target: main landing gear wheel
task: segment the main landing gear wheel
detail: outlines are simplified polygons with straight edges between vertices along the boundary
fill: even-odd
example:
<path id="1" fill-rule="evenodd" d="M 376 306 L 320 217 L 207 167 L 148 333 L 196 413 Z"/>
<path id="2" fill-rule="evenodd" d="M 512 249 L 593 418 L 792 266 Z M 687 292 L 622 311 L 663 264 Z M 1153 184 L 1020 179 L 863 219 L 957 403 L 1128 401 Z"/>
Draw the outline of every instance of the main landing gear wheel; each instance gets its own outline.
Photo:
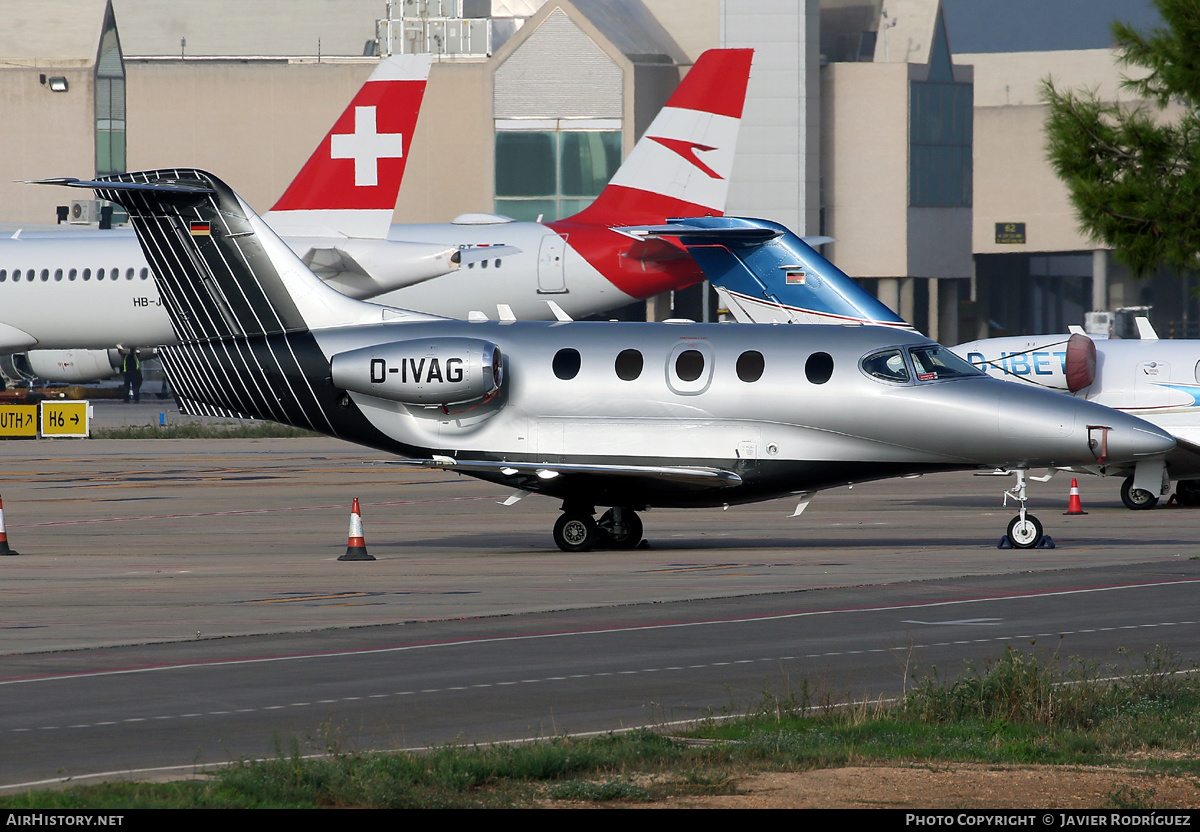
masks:
<path id="1" fill-rule="evenodd" d="M 1194 480 L 1180 480 L 1176 486 L 1176 494 L 1181 505 L 1187 507 L 1193 507 L 1200 506 L 1200 481 Z"/>
<path id="2" fill-rule="evenodd" d="M 594 548 L 599 538 L 599 529 L 595 520 L 590 514 L 563 513 L 554 524 L 553 535 L 555 543 L 563 552 L 586 552 Z"/>
<path id="3" fill-rule="evenodd" d="M 623 529 L 620 534 L 614 533 L 616 518 L 614 510 L 610 509 L 603 514 L 598 522 L 601 535 L 602 545 L 615 549 L 633 549 L 639 544 L 643 536 L 643 523 L 635 512 L 627 508 L 622 510 L 622 519 Z"/>
<path id="4" fill-rule="evenodd" d="M 1158 503 L 1158 496 L 1151 492 L 1133 487 L 1134 477 L 1130 476 L 1124 482 L 1121 488 L 1121 499 L 1126 507 L 1133 510 L 1145 510 L 1153 508 Z"/>
<path id="5" fill-rule="evenodd" d="M 1032 515 L 1027 514 L 1023 517 L 1019 515 L 1013 518 L 1008 525 L 1007 534 L 1011 545 L 1015 548 L 1034 548 L 1043 536 L 1043 528 L 1041 523 Z"/>

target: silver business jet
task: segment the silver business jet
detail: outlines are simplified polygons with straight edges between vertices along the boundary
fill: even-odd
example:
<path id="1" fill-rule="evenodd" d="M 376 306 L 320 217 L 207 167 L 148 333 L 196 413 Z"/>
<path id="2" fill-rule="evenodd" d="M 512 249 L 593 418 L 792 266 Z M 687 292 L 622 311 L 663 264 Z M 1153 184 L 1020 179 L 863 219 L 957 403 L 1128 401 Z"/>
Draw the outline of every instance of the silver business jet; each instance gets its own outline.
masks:
<path id="1" fill-rule="evenodd" d="M 125 174 L 95 181 L 56 180 L 88 189 L 127 208 L 156 279 L 180 344 L 163 349 L 163 359 L 184 405 L 195 412 L 235 414 L 291 424 L 511 487 L 517 498 L 533 491 L 563 500 L 553 539 L 565 551 L 635 546 L 643 533 L 637 512 L 652 507 L 711 507 L 793 496 L 801 507 L 820 489 L 891 477 L 954 470 L 1086 465 L 1160 457 L 1176 444 L 1167 433 L 1143 421 L 1094 404 L 994 380 L 918 333 L 881 326 L 751 326 L 449 320 L 354 300 L 324 285 L 225 183 L 202 171 L 181 169 Z M 1043 529 L 1022 503 L 1007 532 L 1016 546 L 1036 546 Z M 594 520 L 597 506 L 610 509 Z"/>

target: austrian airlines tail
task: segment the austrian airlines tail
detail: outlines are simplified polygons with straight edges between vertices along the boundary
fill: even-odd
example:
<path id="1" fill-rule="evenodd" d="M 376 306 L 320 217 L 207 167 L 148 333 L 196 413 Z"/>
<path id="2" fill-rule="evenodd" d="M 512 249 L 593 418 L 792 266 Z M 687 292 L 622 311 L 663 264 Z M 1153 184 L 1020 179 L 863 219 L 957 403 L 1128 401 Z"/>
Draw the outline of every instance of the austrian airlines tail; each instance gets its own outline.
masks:
<path id="1" fill-rule="evenodd" d="M 598 198 L 587 209 L 561 222 L 568 223 L 622 225 L 657 221 L 672 217 L 723 214 L 726 200 L 753 53 L 752 49 L 710 49 L 699 58 Z"/>
<path id="2" fill-rule="evenodd" d="M 392 219 L 431 66 L 431 54 L 394 56 L 383 59 L 272 209 L 264 217 L 280 236 L 385 238 Z"/>

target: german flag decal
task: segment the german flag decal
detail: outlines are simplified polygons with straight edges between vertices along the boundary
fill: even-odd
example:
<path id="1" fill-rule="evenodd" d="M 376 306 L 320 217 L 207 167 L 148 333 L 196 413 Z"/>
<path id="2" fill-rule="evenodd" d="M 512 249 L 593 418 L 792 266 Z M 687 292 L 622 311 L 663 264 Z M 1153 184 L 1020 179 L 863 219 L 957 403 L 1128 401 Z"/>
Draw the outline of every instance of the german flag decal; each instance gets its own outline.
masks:
<path id="1" fill-rule="evenodd" d="M 191 235 L 196 236 L 209 236 L 211 233 L 211 227 L 209 222 L 190 222 L 189 225 Z"/>

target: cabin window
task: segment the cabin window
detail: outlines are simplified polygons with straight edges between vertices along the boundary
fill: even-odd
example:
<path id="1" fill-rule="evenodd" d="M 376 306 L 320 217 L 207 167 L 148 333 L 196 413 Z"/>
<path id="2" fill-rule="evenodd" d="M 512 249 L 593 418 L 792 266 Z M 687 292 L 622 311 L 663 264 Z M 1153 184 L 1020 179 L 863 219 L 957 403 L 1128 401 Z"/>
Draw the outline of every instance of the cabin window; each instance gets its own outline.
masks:
<path id="1" fill-rule="evenodd" d="M 864 372 L 873 377 L 890 382 L 907 383 L 909 379 L 909 373 L 902 353 L 898 348 L 873 354 L 863 359 L 861 366 Z"/>
<path id="2" fill-rule="evenodd" d="M 36 273 L 34 269 L 26 269 L 26 280 L 29 282 L 33 282 L 35 279 L 35 273 Z"/>
<path id="3" fill-rule="evenodd" d="M 742 353 L 736 363 L 736 371 L 740 380 L 749 383 L 759 381 L 765 369 L 765 358 L 759 351 L 750 350 Z"/>
<path id="4" fill-rule="evenodd" d="M 69 270 L 68 277 L 68 281 L 74 281 L 77 276 L 77 270 L 73 268 Z"/>
<path id="5" fill-rule="evenodd" d="M 580 353 L 571 347 L 558 350 L 554 357 L 552 366 L 555 376 L 562 380 L 569 380 L 575 378 L 581 367 L 581 360 Z"/>
<path id="6" fill-rule="evenodd" d="M 140 271 L 140 279 L 145 280 L 148 278 L 148 269 L 144 267 Z"/>
<path id="7" fill-rule="evenodd" d="M 101 268 L 96 271 L 96 279 L 101 282 L 105 276 L 105 269 Z"/>
<path id="8" fill-rule="evenodd" d="M 637 379 L 642 372 L 644 364 L 643 356 L 638 350 L 628 349 L 619 353 L 615 362 L 615 370 L 617 375 L 621 380 L 630 381 Z"/>
<path id="9" fill-rule="evenodd" d="M 56 269 L 54 274 L 54 278 L 56 282 L 61 282 L 63 278 L 63 270 L 60 268 Z"/>
<path id="10" fill-rule="evenodd" d="M 691 349 L 682 352 L 677 356 L 675 365 L 676 373 L 682 381 L 689 382 L 697 380 L 704 373 L 705 362 L 703 354 L 697 350 Z"/>
<path id="11" fill-rule="evenodd" d="M 136 271 L 132 268 L 127 268 L 125 276 L 127 280 L 133 280 Z"/>
<path id="12" fill-rule="evenodd" d="M 42 269 L 40 275 L 41 280 L 44 282 L 49 280 L 49 269 Z"/>
<path id="13" fill-rule="evenodd" d="M 82 273 L 82 281 L 90 281 L 91 277 L 91 269 L 84 269 Z"/>
<path id="14" fill-rule="evenodd" d="M 0 282 L 6 282 L 7 278 L 7 270 L 0 269 Z"/>
<path id="15" fill-rule="evenodd" d="M 805 363 L 805 373 L 809 382 L 817 385 L 826 383 L 830 380 L 834 367 L 833 357 L 823 351 L 811 354 Z"/>

